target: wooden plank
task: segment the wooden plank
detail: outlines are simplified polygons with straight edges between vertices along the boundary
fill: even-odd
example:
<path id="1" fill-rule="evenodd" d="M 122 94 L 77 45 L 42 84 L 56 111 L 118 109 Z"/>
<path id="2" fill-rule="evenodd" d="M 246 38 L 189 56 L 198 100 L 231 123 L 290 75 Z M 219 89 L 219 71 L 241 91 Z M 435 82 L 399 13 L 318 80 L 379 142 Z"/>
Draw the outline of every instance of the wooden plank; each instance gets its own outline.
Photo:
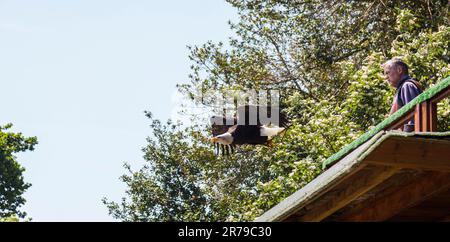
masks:
<path id="1" fill-rule="evenodd" d="M 450 215 L 447 215 L 447 216 L 439 220 L 439 222 L 450 222 Z"/>
<path id="2" fill-rule="evenodd" d="M 450 172 L 450 141 L 425 138 L 404 139 L 400 138 L 393 138 L 385 141 L 375 150 L 364 159 L 364 163 L 376 165 L 381 165 L 400 168 L 407 168 L 421 170 L 432 170 L 444 172 Z"/>
<path id="3" fill-rule="evenodd" d="M 415 113 L 413 108 L 412 110 L 404 115 L 396 121 L 386 128 L 384 129 L 387 130 L 395 130 L 400 128 L 403 129 L 404 124 L 405 124 L 414 117 Z"/>
<path id="4" fill-rule="evenodd" d="M 440 101 L 449 96 L 450 96 L 450 86 L 442 90 L 431 99 L 431 102 L 436 103 L 440 102 Z"/>
<path id="5" fill-rule="evenodd" d="M 396 214 L 425 200 L 431 196 L 446 190 L 450 187 L 450 174 L 435 172 L 427 172 L 422 178 L 415 182 L 410 183 L 395 190 L 391 193 L 385 196 L 367 203 L 364 207 L 357 210 L 351 210 L 340 216 L 339 221 L 384 221 L 392 217 Z"/>
<path id="6" fill-rule="evenodd" d="M 392 217 L 387 221 L 439 221 L 446 216 L 450 214 L 450 194 L 448 189 L 435 195 L 422 202 L 416 206 L 407 209 Z"/>
<path id="7" fill-rule="evenodd" d="M 397 170 L 396 168 L 384 167 L 376 167 L 369 175 L 357 180 L 350 186 L 348 186 L 340 191 L 333 197 L 325 203 L 324 203 L 319 206 L 315 207 L 310 211 L 306 211 L 308 212 L 297 220 L 302 221 L 320 221 L 337 211 L 376 186 L 393 175 Z"/>

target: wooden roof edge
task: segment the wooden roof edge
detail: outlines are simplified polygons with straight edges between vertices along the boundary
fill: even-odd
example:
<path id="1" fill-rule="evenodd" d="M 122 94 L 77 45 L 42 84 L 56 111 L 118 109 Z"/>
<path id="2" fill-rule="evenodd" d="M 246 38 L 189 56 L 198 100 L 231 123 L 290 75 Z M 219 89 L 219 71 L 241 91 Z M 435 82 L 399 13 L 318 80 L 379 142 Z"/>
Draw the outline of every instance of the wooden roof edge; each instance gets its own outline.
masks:
<path id="1" fill-rule="evenodd" d="M 392 137 L 396 138 L 400 137 L 409 138 L 407 137 L 429 138 L 450 137 L 450 132 L 425 132 L 421 133 L 394 131 L 382 131 L 379 132 L 369 140 L 361 145 L 338 161 L 332 166 L 305 186 L 294 193 L 256 219 L 255 222 L 272 222 L 281 221 L 300 209 L 319 196 L 324 193 L 338 181 L 363 167 L 362 161 L 385 140 Z"/>
<path id="2" fill-rule="evenodd" d="M 257 222 L 268 222 L 281 221 L 295 211 L 301 208 L 304 204 L 308 203 L 311 199 L 325 191 L 329 185 L 357 169 L 363 157 L 359 157 L 375 143 L 387 132 L 381 131 L 365 143 L 347 155 L 342 160 L 331 167 L 302 188 L 266 212 L 255 220 Z"/>

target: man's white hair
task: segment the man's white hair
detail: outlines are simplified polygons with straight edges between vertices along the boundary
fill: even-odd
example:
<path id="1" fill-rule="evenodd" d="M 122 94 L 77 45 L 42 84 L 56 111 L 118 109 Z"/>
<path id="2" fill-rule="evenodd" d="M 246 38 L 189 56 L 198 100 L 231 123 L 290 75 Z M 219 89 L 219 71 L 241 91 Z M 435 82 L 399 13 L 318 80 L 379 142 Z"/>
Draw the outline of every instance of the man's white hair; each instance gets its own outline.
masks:
<path id="1" fill-rule="evenodd" d="M 386 68 L 399 67 L 403 70 L 404 73 L 408 74 L 409 69 L 407 64 L 404 62 L 399 58 L 391 58 L 393 59 L 389 60 L 383 64 L 382 63 L 382 68 Z"/>

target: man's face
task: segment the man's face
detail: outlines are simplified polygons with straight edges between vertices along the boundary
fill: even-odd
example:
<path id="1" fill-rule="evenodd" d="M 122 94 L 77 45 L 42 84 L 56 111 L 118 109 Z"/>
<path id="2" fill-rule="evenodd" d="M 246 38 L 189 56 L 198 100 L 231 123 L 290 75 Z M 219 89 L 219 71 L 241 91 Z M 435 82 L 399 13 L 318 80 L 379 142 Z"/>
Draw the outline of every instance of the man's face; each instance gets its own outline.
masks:
<path id="1" fill-rule="evenodd" d="M 401 67 L 400 67 L 393 65 L 389 65 L 384 68 L 384 73 L 387 80 L 392 87 L 397 87 L 398 83 L 400 80 L 403 74 Z"/>

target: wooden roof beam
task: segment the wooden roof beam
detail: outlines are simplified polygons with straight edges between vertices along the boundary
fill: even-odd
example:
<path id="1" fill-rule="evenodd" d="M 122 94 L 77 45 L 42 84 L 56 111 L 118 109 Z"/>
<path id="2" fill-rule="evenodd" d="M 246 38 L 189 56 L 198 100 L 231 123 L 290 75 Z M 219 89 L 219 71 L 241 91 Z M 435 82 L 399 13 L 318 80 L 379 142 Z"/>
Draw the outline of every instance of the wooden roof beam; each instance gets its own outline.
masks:
<path id="1" fill-rule="evenodd" d="M 442 140 L 426 138 L 416 138 L 412 140 L 406 140 L 400 137 L 393 139 L 387 140 L 380 145 L 377 149 L 366 157 L 364 162 L 368 164 L 381 165 L 400 168 L 406 168 L 420 170 L 431 170 L 443 172 L 450 172 L 450 149 L 448 148 L 450 145 L 450 140 Z"/>
<path id="2" fill-rule="evenodd" d="M 407 208 L 414 206 L 427 199 L 431 196 L 447 190 L 450 186 L 450 174 L 446 173 L 432 172 L 427 172 L 423 177 L 416 181 L 400 187 L 392 192 L 380 198 L 374 200 L 366 204 L 362 207 L 357 207 L 346 212 L 337 219 L 339 221 L 385 221 Z"/>
<path id="3" fill-rule="evenodd" d="M 348 186 L 340 191 L 328 201 L 318 206 L 313 208 L 309 211 L 303 216 L 299 218 L 299 221 L 305 221 L 316 222 L 320 221 L 324 219 L 353 201 L 355 199 L 362 195 L 390 177 L 396 173 L 397 169 L 390 167 L 375 167 L 369 175 L 362 178 L 354 181 L 351 186 Z"/>

